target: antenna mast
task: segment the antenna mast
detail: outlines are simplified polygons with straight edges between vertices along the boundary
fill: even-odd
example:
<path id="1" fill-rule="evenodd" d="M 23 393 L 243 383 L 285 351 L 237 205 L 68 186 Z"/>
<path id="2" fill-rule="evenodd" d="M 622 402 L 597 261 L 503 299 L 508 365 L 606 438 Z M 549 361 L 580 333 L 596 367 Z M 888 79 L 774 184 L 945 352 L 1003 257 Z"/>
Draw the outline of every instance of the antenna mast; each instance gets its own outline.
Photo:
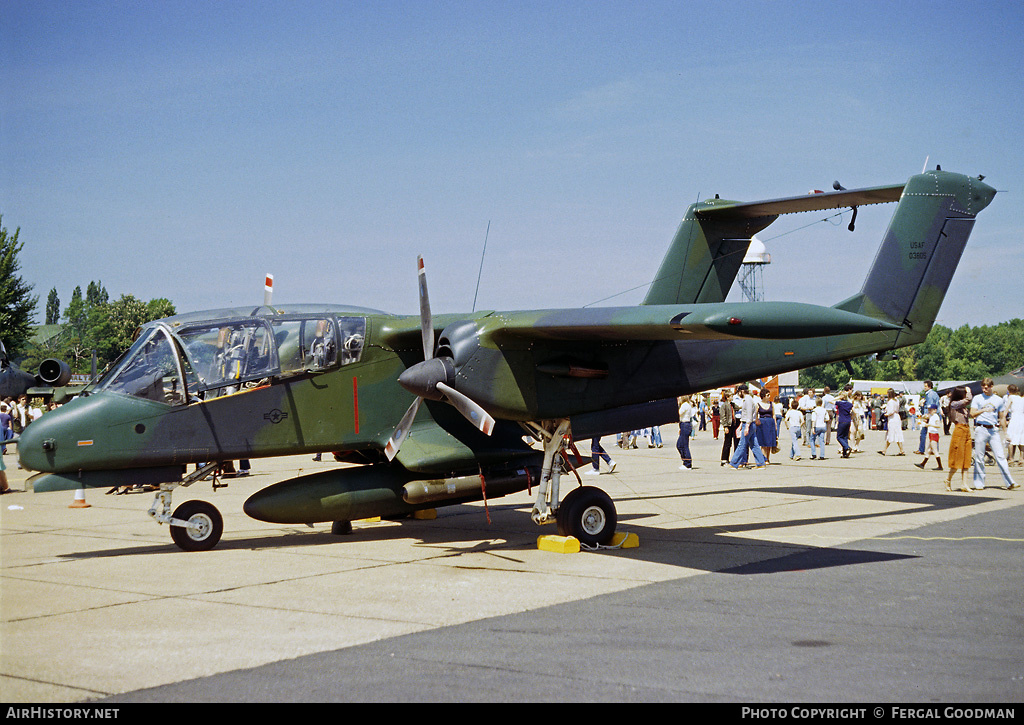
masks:
<path id="1" fill-rule="evenodd" d="M 487 242 L 489 235 L 490 220 L 489 219 L 487 226 L 480 265 L 472 309 L 471 311 L 475 312 L 476 305 L 482 271 L 486 250 Z"/>

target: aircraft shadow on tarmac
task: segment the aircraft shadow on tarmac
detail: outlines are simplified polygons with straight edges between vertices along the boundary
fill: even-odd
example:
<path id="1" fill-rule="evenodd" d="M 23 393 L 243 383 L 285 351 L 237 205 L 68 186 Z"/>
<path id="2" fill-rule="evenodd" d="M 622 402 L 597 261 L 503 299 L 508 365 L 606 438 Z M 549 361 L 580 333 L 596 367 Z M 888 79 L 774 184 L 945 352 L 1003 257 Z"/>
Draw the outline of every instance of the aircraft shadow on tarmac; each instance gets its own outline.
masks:
<path id="1" fill-rule="evenodd" d="M 626 550 L 602 549 L 595 553 L 711 572 L 746 575 L 835 567 L 916 558 L 915 554 L 790 543 L 744 536 L 752 532 L 854 522 L 971 506 L 994 499 L 983 496 L 960 497 L 951 495 L 814 486 L 751 486 L 737 489 L 638 497 L 631 500 L 653 502 L 661 499 L 756 493 L 777 493 L 792 497 L 875 500 L 906 505 L 905 509 L 798 519 L 784 519 L 712 526 L 648 527 L 640 523 L 652 515 L 619 515 L 619 530 L 637 534 L 641 547 Z M 436 559 L 483 553 L 513 563 L 526 563 L 516 552 L 536 549 L 536 535 L 555 533 L 551 527 L 537 528 L 530 520 L 530 504 L 509 504 L 489 505 L 490 524 L 480 506 L 454 506 L 440 510 L 437 520 L 423 521 L 410 519 L 399 522 L 355 527 L 351 534 L 337 536 L 322 528 L 318 530 L 293 527 L 279 529 L 280 536 L 263 535 L 240 538 L 224 537 L 217 551 L 268 550 L 416 539 L 410 547 L 436 549 Z M 65 559 L 84 559 L 119 556 L 170 555 L 202 557 L 215 556 L 217 552 L 186 554 L 178 551 L 169 543 L 66 554 Z M 480 568 L 479 561 L 466 565 Z"/>
<path id="2" fill-rule="evenodd" d="M 913 493 L 902 491 L 885 491 L 817 486 L 753 486 L 743 488 L 673 494 L 672 498 L 687 498 L 711 495 L 720 496 L 731 494 L 774 493 L 796 497 L 874 500 L 906 505 L 905 509 L 810 518 L 734 523 L 724 526 L 688 527 L 669 530 L 659 529 L 652 531 L 659 539 L 676 543 L 669 558 L 657 556 L 650 559 L 663 563 L 734 574 L 759 574 L 850 565 L 916 557 L 916 555 L 776 542 L 735 535 L 751 532 L 863 521 L 910 514 L 972 506 L 994 499 L 982 496 L 964 498 L 943 494 Z M 735 547 L 735 564 L 708 568 L 694 552 L 701 552 L 701 545 L 722 548 Z M 620 523 L 629 519 L 620 517 Z"/>

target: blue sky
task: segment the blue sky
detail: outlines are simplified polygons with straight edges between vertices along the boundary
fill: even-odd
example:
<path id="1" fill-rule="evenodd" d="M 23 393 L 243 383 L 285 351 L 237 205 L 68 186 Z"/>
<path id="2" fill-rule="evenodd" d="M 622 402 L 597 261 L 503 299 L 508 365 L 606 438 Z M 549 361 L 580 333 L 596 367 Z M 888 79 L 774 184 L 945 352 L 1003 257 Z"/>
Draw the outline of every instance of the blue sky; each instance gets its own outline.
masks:
<path id="1" fill-rule="evenodd" d="M 902 182 L 928 165 L 985 177 L 1000 193 L 978 222 L 939 317 L 944 326 L 995 324 L 1024 314 L 1024 5 L 1018 2 L 730 2 L 411 2 L 125 2 L 0 0 L 0 213 L 9 232 L 20 226 L 22 274 L 40 296 L 40 311 L 54 286 L 66 306 L 74 286 L 100 279 L 110 296 L 169 297 L 181 311 L 261 302 L 263 274 L 275 274 L 275 301 L 344 303 L 416 314 L 416 254 L 425 255 L 434 313 L 471 310 L 489 224 L 477 310 L 636 304 L 641 300 L 688 204 L 711 195 L 748 201 L 829 189 L 836 178 L 849 188 Z M 845 229 L 850 217 L 814 224 L 826 214 L 787 215 L 761 233 L 773 258 L 764 272 L 765 299 L 832 304 L 858 291 L 895 206 L 862 208 L 854 234 Z"/>

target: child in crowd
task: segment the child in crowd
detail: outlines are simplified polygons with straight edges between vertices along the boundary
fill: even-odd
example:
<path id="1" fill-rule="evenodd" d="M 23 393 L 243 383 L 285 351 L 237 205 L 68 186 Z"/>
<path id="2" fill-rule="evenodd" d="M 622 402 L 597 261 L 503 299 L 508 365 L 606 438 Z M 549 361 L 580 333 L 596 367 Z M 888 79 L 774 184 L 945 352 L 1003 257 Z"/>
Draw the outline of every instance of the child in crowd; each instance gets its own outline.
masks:
<path id="1" fill-rule="evenodd" d="M 929 408 L 928 413 L 927 427 L 928 431 L 927 436 L 928 441 L 924 459 L 921 463 L 913 465 L 923 470 L 929 458 L 935 454 L 937 465 L 935 470 L 943 470 L 939 448 L 939 432 L 942 426 L 941 418 L 938 413 L 938 407 L 934 405 Z"/>
<path id="2" fill-rule="evenodd" d="M 815 401 L 816 405 L 812 412 L 813 418 L 811 445 L 811 460 L 825 460 L 825 435 L 829 420 L 828 412 L 824 407 L 822 396 L 816 396 Z"/>
<path id="3" fill-rule="evenodd" d="M 797 461 L 801 459 L 801 450 L 800 446 L 801 430 L 804 420 L 804 414 L 799 410 L 797 397 L 793 397 L 790 401 L 790 408 L 787 412 L 785 418 L 786 425 L 789 428 L 791 440 L 791 452 L 790 456 L 792 460 Z"/>

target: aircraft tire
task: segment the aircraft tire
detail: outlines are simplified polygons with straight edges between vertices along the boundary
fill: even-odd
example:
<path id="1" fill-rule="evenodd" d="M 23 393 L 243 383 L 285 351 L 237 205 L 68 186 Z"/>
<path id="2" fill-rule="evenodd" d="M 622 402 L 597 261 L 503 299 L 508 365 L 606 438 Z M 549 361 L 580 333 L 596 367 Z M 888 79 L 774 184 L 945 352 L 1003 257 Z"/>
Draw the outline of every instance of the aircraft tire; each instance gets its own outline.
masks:
<path id="1" fill-rule="evenodd" d="M 611 498 L 602 490 L 594 487 L 584 486 L 573 490 L 562 501 L 556 513 L 556 521 L 559 534 L 563 536 L 573 536 L 586 546 L 595 546 L 608 543 L 614 535 L 617 523 L 617 513 Z"/>
<path id="2" fill-rule="evenodd" d="M 213 505 L 204 501 L 195 500 L 182 503 L 174 512 L 173 517 L 201 525 L 201 531 L 194 533 L 185 527 L 175 526 L 170 527 L 171 536 L 175 544 L 184 551 L 206 551 L 212 549 L 220 540 L 223 530 L 223 520 L 218 510 Z"/>
<path id="3" fill-rule="evenodd" d="M 332 535 L 345 535 L 352 534 L 353 528 L 350 520 L 339 520 L 332 523 L 331 531 Z"/>

